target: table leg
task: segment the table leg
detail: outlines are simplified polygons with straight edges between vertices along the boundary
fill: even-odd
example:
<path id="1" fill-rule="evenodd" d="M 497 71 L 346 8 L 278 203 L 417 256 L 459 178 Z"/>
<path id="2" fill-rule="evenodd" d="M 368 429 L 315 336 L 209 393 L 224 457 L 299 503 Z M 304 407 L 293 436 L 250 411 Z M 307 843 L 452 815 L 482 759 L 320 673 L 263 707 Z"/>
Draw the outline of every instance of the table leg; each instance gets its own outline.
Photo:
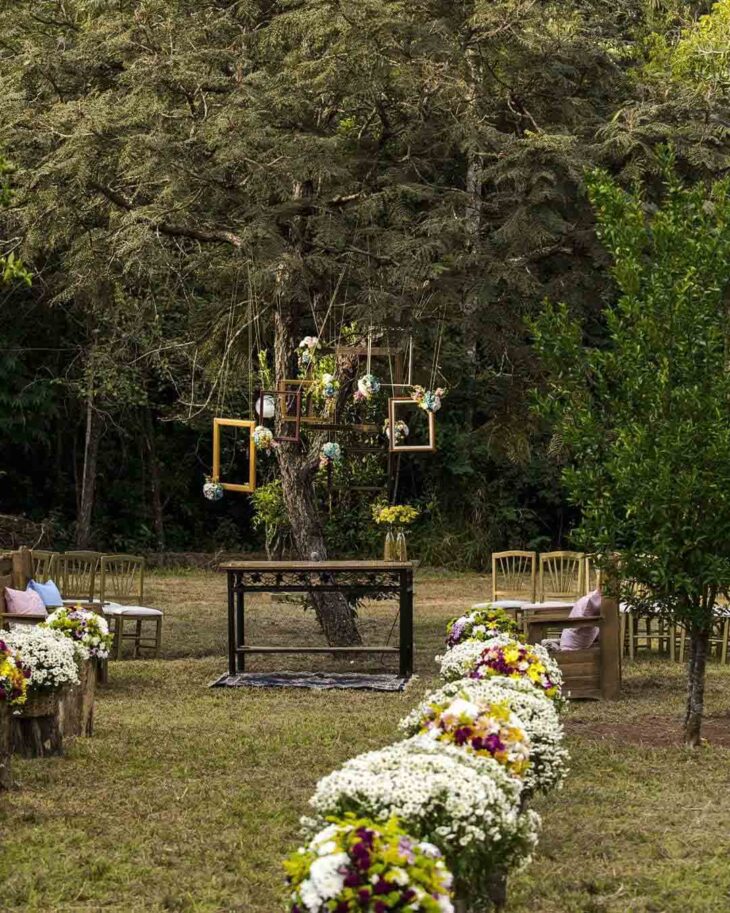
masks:
<path id="1" fill-rule="evenodd" d="M 237 647 L 243 647 L 245 643 L 244 624 L 244 595 L 242 575 L 239 575 L 236 591 L 236 613 Z M 236 658 L 237 672 L 245 672 L 245 658 L 243 653 L 236 652 Z"/>
<path id="2" fill-rule="evenodd" d="M 234 573 L 229 570 L 228 575 L 228 667 L 229 675 L 233 676 L 236 672 L 236 654 L 235 650 L 236 644 L 234 603 Z"/>
<path id="3" fill-rule="evenodd" d="M 399 634 L 400 653 L 399 657 L 400 665 L 400 676 L 409 677 L 413 674 L 413 574 L 411 570 L 401 571 L 400 578 L 400 585 L 399 606 L 400 612 L 399 619 L 400 623 Z"/>

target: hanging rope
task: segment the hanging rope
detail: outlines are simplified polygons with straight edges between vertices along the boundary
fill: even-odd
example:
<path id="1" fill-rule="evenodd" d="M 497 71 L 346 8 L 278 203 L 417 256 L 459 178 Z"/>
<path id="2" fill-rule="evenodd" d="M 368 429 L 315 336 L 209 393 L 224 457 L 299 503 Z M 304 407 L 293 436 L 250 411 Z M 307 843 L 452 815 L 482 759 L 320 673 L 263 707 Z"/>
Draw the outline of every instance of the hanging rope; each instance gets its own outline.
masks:
<path id="1" fill-rule="evenodd" d="M 439 366 L 441 346 L 443 337 L 443 329 L 444 323 L 443 313 L 439 321 L 439 327 L 436 346 L 435 345 L 429 385 L 429 389 L 434 389 L 436 385 L 436 377 L 440 370 Z"/>

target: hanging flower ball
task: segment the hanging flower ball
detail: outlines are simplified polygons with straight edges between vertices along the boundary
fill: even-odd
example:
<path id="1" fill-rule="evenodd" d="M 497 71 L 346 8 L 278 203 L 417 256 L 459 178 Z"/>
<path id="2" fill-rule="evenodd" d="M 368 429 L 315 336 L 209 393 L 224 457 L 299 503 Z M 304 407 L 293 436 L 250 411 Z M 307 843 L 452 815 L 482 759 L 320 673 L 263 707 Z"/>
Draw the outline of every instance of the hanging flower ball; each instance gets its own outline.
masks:
<path id="1" fill-rule="evenodd" d="M 300 342 L 297 351 L 297 355 L 300 367 L 307 367 L 315 361 L 315 355 L 316 351 L 319 347 L 319 341 L 317 336 L 305 336 Z"/>
<path id="2" fill-rule="evenodd" d="M 218 481 L 206 476 L 206 480 L 203 486 L 203 494 L 205 498 L 211 501 L 218 501 L 223 497 L 224 491 L 222 484 Z"/>
<path id="3" fill-rule="evenodd" d="M 408 437 L 410 432 L 408 425 L 402 420 L 398 420 L 395 422 L 394 433 L 394 441 L 397 446 L 404 443 Z M 383 428 L 384 432 L 389 440 L 391 440 L 390 420 L 386 419 Z"/>
<path id="4" fill-rule="evenodd" d="M 329 373 L 322 374 L 321 385 L 322 394 L 327 398 L 332 398 L 336 395 L 339 388 L 339 382 L 335 379 L 333 375 Z"/>
<path id="5" fill-rule="evenodd" d="M 271 452 L 276 446 L 273 433 L 270 429 L 262 425 L 254 427 L 253 435 L 253 439 L 256 449 L 265 452 Z"/>
<path id="6" fill-rule="evenodd" d="M 374 374 L 365 374 L 357 381 L 357 391 L 354 398 L 359 401 L 369 399 L 374 395 L 378 393 L 381 387 L 379 379 Z"/>
<path id="7" fill-rule="evenodd" d="M 419 406 L 424 412 L 434 413 L 440 410 L 442 403 L 442 399 L 446 394 L 446 390 L 440 387 L 433 390 L 425 390 L 422 386 L 416 385 L 411 390 L 411 397 Z"/>
<path id="8" fill-rule="evenodd" d="M 326 468 L 329 466 L 340 462 L 342 457 L 342 453 L 340 445 L 335 442 L 326 442 L 322 447 L 320 453 L 320 468 Z"/>

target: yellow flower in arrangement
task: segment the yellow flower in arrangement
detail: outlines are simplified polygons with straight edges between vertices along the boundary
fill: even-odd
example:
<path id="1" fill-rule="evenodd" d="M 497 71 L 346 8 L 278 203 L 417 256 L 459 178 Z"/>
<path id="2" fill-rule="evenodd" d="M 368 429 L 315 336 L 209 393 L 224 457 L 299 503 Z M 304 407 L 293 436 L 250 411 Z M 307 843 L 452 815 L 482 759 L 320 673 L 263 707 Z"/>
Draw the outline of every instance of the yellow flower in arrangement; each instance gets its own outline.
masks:
<path id="1" fill-rule="evenodd" d="M 421 721 L 419 732 L 438 741 L 450 743 L 467 749 L 479 756 L 495 758 L 513 776 L 522 778 L 530 766 L 530 742 L 522 722 L 512 711 L 507 702 L 491 702 L 487 700 L 472 700 L 464 691 L 447 703 L 430 703 Z"/>
<path id="2" fill-rule="evenodd" d="M 0 700 L 16 706 L 26 702 L 28 682 L 30 675 L 30 669 L 23 663 L 19 654 L 0 638 Z"/>
<path id="3" fill-rule="evenodd" d="M 469 676 L 475 679 L 484 679 L 496 676 L 525 679 L 542 691 L 546 696 L 558 703 L 561 703 L 562 677 L 556 662 L 551 659 L 543 647 L 539 645 L 528 645 L 514 641 L 504 644 L 495 643 L 486 647 L 477 660 Z"/>
<path id="4" fill-rule="evenodd" d="M 372 515 L 377 525 L 398 526 L 405 526 L 409 525 L 415 521 L 419 515 L 418 509 L 409 505 L 392 505 L 374 504 L 372 511 Z"/>

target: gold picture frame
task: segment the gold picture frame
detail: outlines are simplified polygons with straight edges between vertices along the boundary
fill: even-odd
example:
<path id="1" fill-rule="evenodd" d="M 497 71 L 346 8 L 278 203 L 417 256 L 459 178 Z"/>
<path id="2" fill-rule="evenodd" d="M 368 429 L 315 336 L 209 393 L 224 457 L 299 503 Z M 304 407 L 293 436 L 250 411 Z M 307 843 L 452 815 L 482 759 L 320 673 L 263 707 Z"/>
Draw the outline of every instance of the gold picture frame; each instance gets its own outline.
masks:
<path id="1" fill-rule="evenodd" d="M 433 412 L 427 412 L 428 430 L 428 443 L 423 445 L 401 444 L 396 444 L 394 431 L 396 420 L 396 407 L 400 405 L 407 405 L 411 408 L 419 408 L 417 403 L 410 397 L 390 397 L 388 406 L 389 426 L 391 430 L 389 437 L 389 450 L 396 453 L 413 452 L 435 452 L 436 446 L 435 416 Z"/>
<path id="2" fill-rule="evenodd" d="M 223 489 L 243 493 L 252 493 L 256 488 L 256 450 L 254 442 L 253 432 L 256 425 L 255 421 L 246 420 L 219 418 L 215 417 L 213 421 L 213 460 L 212 479 L 220 483 Z M 221 427 L 247 428 L 249 432 L 249 478 L 247 484 L 220 482 L 221 460 Z"/>

